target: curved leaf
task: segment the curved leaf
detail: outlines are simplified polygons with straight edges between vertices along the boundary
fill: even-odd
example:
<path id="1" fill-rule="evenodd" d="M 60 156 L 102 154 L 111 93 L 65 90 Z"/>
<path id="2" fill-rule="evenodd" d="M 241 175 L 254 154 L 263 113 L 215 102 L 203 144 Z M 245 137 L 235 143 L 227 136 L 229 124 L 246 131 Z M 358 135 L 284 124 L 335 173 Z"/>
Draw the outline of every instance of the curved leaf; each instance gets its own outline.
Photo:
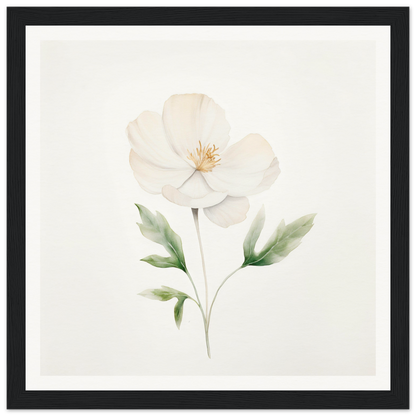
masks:
<path id="1" fill-rule="evenodd" d="M 179 266 L 181 266 L 177 259 L 171 256 L 172 257 L 164 257 L 157 255 L 152 255 L 145 257 L 140 260 L 148 263 L 156 267 L 163 268 L 171 268 L 169 267 L 182 268 Z"/>
<path id="2" fill-rule="evenodd" d="M 177 327 L 179 330 L 182 321 L 183 315 L 183 307 L 184 303 L 187 298 L 181 297 L 183 298 L 178 298 L 178 302 L 175 304 L 174 311 L 174 316 Z"/>
<path id="3" fill-rule="evenodd" d="M 257 215 L 253 221 L 251 226 L 244 241 L 243 246 L 245 259 L 251 259 L 255 252 L 255 246 L 257 242 L 265 223 L 265 209 L 263 204 Z"/>
<path id="4" fill-rule="evenodd" d="M 300 245 L 303 237 L 309 232 L 313 225 L 313 220 L 317 214 L 310 214 L 302 217 L 287 225 L 282 220 L 260 252 L 255 252 L 254 248 L 264 224 L 264 208 L 262 208 L 251 226 L 244 243 L 244 251 L 245 259 L 242 267 L 250 266 L 264 266 L 273 264 L 282 261 L 292 251 Z M 245 243 L 249 241 L 250 245 Z"/>
<path id="5" fill-rule="evenodd" d="M 137 223 L 144 237 L 159 244 L 164 246 L 170 257 L 162 257 L 157 255 L 153 255 L 140 259 L 154 266 L 163 268 L 172 267 L 178 268 L 186 272 L 187 270 L 183 251 L 181 238 L 171 229 L 168 222 L 164 216 L 158 212 L 156 212 L 156 216 L 145 207 L 139 204 L 135 204 L 139 210 L 142 222 L 143 223 Z"/>
<path id="6" fill-rule="evenodd" d="M 186 294 L 175 289 L 163 285 L 161 289 L 149 289 L 144 291 L 138 294 L 149 299 L 161 301 L 167 301 L 177 297 L 178 300 L 174 308 L 174 316 L 176 324 L 179 330 L 182 321 L 183 315 L 183 308 L 185 300 L 190 297 Z"/>

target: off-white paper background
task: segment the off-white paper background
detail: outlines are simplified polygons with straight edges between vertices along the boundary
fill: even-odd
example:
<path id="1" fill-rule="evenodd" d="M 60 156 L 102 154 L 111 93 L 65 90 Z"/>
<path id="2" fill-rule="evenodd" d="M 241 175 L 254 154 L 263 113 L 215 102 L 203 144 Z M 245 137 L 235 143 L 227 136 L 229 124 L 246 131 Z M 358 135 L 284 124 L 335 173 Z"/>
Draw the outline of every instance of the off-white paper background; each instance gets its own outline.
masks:
<path id="1" fill-rule="evenodd" d="M 40 297 L 39 371 L 44 376 L 376 376 L 376 267 L 377 216 L 388 202 L 377 195 L 377 140 L 384 140 L 377 123 L 379 100 L 376 40 L 368 36 L 363 39 L 312 40 L 306 34 L 302 40 L 287 37 L 250 40 L 227 39 L 173 40 L 46 40 L 39 42 L 40 86 L 40 135 L 37 144 L 40 157 L 39 289 Z M 193 290 L 184 274 L 176 269 L 156 269 L 138 260 L 151 253 L 164 254 L 162 248 L 144 238 L 135 224 L 139 219 L 135 201 L 164 214 L 183 241 L 187 262 L 199 288 L 203 289 L 199 252 L 190 210 L 144 192 L 135 181 L 128 163 L 129 146 L 124 131 L 127 124 L 145 110 L 161 112 L 165 100 L 174 93 L 204 92 L 224 108 L 231 127 L 231 145 L 250 133 L 259 133 L 271 143 L 283 171 L 270 190 L 250 198 L 251 207 L 246 221 L 224 230 L 201 216 L 201 230 L 205 248 L 211 296 L 226 275 L 242 263 L 242 243 L 250 223 L 263 203 L 266 209 L 266 225 L 259 243 L 265 242 L 282 217 L 288 222 L 310 212 L 318 213 L 314 227 L 300 247 L 279 265 L 241 270 L 224 286 L 214 309 L 210 333 L 213 360 L 206 357 L 201 316 L 195 304 L 187 303 L 180 332 L 173 321 L 173 302 L 153 302 L 137 296 L 140 291 L 164 284 L 189 293 Z"/>

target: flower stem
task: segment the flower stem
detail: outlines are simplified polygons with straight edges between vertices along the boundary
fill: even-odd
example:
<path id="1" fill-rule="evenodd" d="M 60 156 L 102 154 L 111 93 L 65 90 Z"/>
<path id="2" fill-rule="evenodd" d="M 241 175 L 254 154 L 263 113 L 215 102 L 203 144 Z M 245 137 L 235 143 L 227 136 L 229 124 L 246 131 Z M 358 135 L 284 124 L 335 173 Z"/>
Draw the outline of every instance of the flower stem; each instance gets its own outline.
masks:
<path id="1" fill-rule="evenodd" d="M 205 287 L 205 293 L 206 309 L 206 313 L 208 313 L 208 308 L 209 304 L 208 297 L 208 284 L 206 271 L 205 262 L 202 243 L 199 225 L 198 213 L 198 209 L 196 208 L 192 208 L 192 212 L 199 243 L 200 252 L 201 256 L 203 273 L 204 277 Z"/>
<path id="2" fill-rule="evenodd" d="M 208 329 L 209 328 L 205 327 L 205 336 L 207 352 L 208 357 L 211 358 L 210 345 L 209 338 Z"/>
<path id="3" fill-rule="evenodd" d="M 221 288 L 229 278 L 242 268 L 244 267 L 240 266 L 226 277 L 218 288 L 216 292 L 212 301 L 211 306 L 208 313 L 208 308 L 207 311 L 207 332 L 209 329 L 210 322 L 211 316 L 211 314 L 214 303 Z"/>
<path id="4" fill-rule="evenodd" d="M 205 335 L 206 344 L 207 352 L 208 357 L 211 358 L 210 347 L 208 330 L 208 326 L 206 316 L 204 311 L 201 305 L 201 303 L 198 292 L 195 285 L 193 280 L 189 272 L 186 269 L 186 273 L 194 289 L 194 290 L 197 300 L 191 298 L 198 306 L 201 312 L 203 318 Z"/>
<path id="5" fill-rule="evenodd" d="M 197 299 L 197 303 L 200 307 L 201 303 L 198 292 L 195 285 L 193 280 L 189 272 L 186 270 L 185 272 L 187 275 L 194 289 L 195 294 Z M 205 314 L 203 314 L 204 316 L 205 318 Z"/>

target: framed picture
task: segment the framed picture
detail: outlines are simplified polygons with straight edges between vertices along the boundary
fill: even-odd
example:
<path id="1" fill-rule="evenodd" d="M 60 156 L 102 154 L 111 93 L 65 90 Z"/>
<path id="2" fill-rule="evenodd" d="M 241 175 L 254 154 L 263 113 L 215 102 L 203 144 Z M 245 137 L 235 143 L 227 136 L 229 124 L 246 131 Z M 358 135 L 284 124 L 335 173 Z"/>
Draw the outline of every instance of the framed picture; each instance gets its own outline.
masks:
<path id="1" fill-rule="evenodd" d="M 408 327 L 409 227 L 409 9 L 404 7 L 364 8 L 12 8 L 8 9 L 8 408 L 247 409 L 251 408 L 356 409 L 409 408 L 409 332 Z"/>

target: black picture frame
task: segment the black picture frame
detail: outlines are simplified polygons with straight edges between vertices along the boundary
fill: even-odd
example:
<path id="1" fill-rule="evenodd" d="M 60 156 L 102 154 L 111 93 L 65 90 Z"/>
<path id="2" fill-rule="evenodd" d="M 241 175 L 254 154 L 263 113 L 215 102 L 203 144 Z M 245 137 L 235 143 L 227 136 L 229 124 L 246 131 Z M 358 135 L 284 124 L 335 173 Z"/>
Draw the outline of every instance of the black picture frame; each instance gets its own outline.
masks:
<path id="1" fill-rule="evenodd" d="M 7 378 L 8 382 L 7 399 L 9 409 L 390 409 L 405 409 L 409 407 L 409 26 L 409 7 L 275 7 L 236 7 L 197 7 L 148 7 L 144 8 L 124 7 L 10 7 L 7 12 L 7 163 L 7 216 L 7 263 Z M 386 25 L 391 27 L 391 388 L 387 391 L 179 391 L 27 391 L 25 387 L 25 144 L 25 27 L 32 25 L 145 25 L 298 25 Z"/>

